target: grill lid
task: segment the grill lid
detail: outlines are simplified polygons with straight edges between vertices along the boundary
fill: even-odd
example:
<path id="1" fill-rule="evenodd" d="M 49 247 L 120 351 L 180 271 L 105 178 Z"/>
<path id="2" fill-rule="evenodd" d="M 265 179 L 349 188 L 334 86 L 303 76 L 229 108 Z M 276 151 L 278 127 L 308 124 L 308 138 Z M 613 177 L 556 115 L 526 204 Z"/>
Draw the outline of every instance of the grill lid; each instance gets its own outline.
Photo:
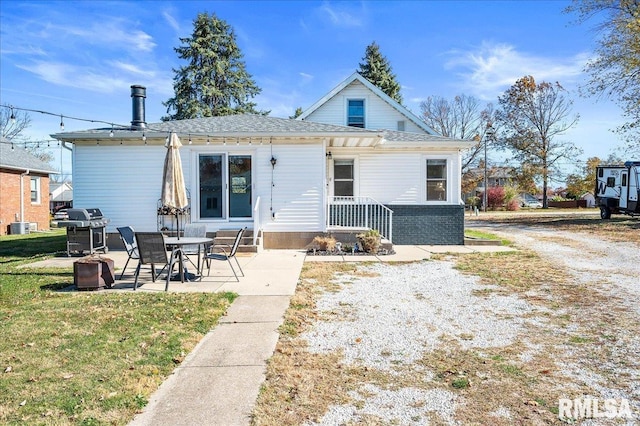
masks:
<path id="1" fill-rule="evenodd" d="M 69 220 L 83 221 L 87 221 L 99 219 L 103 218 L 101 211 L 97 208 L 91 208 L 87 209 L 68 209 L 67 211 Z"/>

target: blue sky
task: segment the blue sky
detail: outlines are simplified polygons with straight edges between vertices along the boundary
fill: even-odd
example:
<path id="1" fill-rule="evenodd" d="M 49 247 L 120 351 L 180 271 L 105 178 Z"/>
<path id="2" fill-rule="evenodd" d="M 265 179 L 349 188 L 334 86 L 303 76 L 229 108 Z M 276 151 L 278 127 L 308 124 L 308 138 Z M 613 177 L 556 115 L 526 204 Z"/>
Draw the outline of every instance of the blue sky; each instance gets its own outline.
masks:
<path id="1" fill-rule="evenodd" d="M 580 98 L 576 89 L 588 79 L 582 70 L 596 46 L 595 22 L 579 25 L 571 24 L 575 17 L 562 12 L 568 1 L 218 1 L 0 1 L 0 103 L 75 117 L 125 124 L 131 121 L 130 85 L 138 83 L 147 87 L 146 122 L 157 122 L 167 111 L 161 104 L 173 95 L 173 70 L 183 65 L 172 48 L 180 46 L 179 37 L 190 37 L 196 15 L 202 12 L 214 13 L 233 27 L 247 67 L 262 92 L 255 100 L 259 109 L 271 110 L 271 116 L 288 117 L 298 107 L 306 109 L 358 68 L 367 45 L 376 40 L 400 82 L 406 107 L 419 116 L 421 101 L 432 94 L 449 98 L 463 93 L 497 105 L 497 97 L 521 76 L 532 75 L 539 81 L 560 81 L 574 101 L 573 111 L 580 114 L 579 125 L 562 137 L 584 148 L 583 160 L 591 156 L 607 157 L 622 142 L 610 130 L 622 123 L 621 110 L 607 99 Z M 32 125 L 27 133 L 34 139 L 44 139 L 59 131 L 60 118 L 31 112 Z M 65 119 L 65 131 L 99 127 L 89 123 Z M 68 158 L 63 158 L 63 167 L 68 174 Z"/>

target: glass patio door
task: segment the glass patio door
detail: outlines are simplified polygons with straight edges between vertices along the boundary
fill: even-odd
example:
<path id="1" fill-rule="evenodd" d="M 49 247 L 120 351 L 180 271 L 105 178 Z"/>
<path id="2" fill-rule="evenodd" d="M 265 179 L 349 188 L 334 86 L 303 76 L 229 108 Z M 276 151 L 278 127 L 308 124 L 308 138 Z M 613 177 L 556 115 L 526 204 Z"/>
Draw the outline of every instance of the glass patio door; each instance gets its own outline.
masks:
<path id="1" fill-rule="evenodd" d="M 199 178 L 199 218 L 204 219 L 248 218 L 252 217 L 252 159 L 250 155 L 204 154 L 200 154 L 198 158 Z"/>
<path id="2" fill-rule="evenodd" d="M 251 171 L 252 167 L 250 155 L 230 155 L 228 163 L 229 175 L 229 218 L 247 218 L 252 216 L 252 175 Z"/>
<path id="3" fill-rule="evenodd" d="M 223 218 L 223 214 L 225 210 L 225 189 L 223 177 L 224 173 L 223 160 L 223 155 L 199 155 L 199 188 L 200 218 L 208 219 Z"/>

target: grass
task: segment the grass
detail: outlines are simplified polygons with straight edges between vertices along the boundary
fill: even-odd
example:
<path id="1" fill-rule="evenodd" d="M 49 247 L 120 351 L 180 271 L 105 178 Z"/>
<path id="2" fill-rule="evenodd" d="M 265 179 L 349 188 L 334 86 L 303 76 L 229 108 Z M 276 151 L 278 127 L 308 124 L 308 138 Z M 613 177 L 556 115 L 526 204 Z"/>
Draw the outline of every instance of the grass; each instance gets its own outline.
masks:
<path id="1" fill-rule="evenodd" d="M 501 245 L 508 246 L 512 245 L 511 241 L 507 239 L 504 239 L 492 233 L 475 229 L 465 228 L 464 233 L 465 238 L 477 239 L 481 240 L 500 241 Z"/>
<path id="2" fill-rule="evenodd" d="M 236 296 L 230 293 L 218 294 L 172 293 L 61 292 L 55 291 L 73 284 L 72 268 L 29 268 L 28 263 L 62 253 L 65 249 L 64 230 L 47 233 L 0 237 L 0 336 L 0 420 L 1 424 L 105 424 L 118 425 L 128 423 L 147 403 L 149 396 L 183 359 L 208 330 L 214 326 Z"/>

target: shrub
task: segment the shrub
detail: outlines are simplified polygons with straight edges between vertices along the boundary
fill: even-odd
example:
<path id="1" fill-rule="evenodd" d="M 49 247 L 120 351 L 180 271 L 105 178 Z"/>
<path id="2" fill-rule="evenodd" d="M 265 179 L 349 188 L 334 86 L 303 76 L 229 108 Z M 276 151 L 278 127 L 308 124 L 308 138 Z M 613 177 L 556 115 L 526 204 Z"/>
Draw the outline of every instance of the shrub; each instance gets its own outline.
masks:
<path id="1" fill-rule="evenodd" d="M 487 195 L 487 205 L 492 211 L 499 207 L 503 206 L 505 199 L 505 192 L 504 187 L 497 186 L 488 188 Z"/>
<path id="2" fill-rule="evenodd" d="M 379 247 L 381 243 L 381 236 L 378 230 L 371 229 L 363 233 L 357 235 L 358 240 L 363 251 L 369 253 L 377 253 Z"/>
<path id="3" fill-rule="evenodd" d="M 512 199 L 506 203 L 506 210 L 511 211 L 518 211 L 520 208 L 520 203 L 518 199 L 516 198 L 517 199 Z"/>
<path id="4" fill-rule="evenodd" d="M 336 240 L 334 237 L 324 236 L 316 236 L 313 240 L 312 244 L 317 247 L 317 249 L 324 251 L 328 251 L 330 252 L 335 250 L 336 244 Z"/>

